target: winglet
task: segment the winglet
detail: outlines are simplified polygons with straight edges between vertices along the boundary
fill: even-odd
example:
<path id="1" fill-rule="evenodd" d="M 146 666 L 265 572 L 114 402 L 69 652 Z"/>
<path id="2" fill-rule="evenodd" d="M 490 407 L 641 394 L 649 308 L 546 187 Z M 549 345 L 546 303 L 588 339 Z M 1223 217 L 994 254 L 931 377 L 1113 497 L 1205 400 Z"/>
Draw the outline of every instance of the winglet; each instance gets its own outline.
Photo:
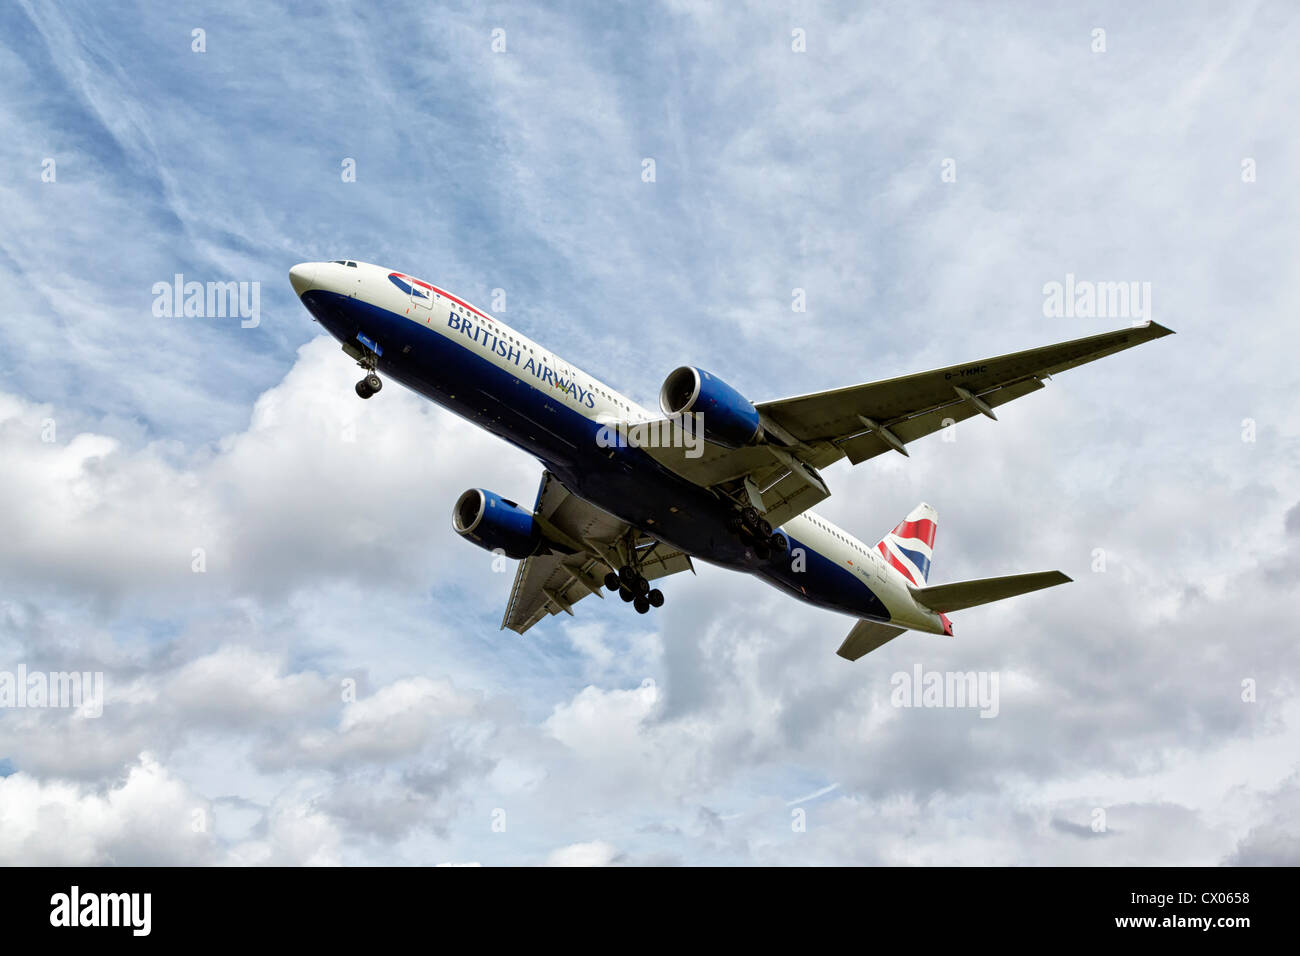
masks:
<path id="1" fill-rule="evenodd" d="M 1151 320 L 1148 320 L 1142 327 L 1152 329 L 1152 338 L 1158 338 L 1163 336 L 1176 334 L 1175 330 L 1173 330 Z"/>

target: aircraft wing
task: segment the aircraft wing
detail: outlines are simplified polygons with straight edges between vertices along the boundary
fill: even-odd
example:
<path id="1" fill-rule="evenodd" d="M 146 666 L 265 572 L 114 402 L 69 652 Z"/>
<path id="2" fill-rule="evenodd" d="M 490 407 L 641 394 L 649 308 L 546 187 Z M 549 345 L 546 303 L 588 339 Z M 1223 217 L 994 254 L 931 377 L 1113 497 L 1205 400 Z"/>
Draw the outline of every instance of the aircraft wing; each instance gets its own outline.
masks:
<path id="1" fill-rule="evenodd" d="M 591 593 L 603 598 L 603 578 L 608 571 L 627 562 L 634 552 L 647 579 L 652 580 L 683 570 L 694 570 L 689 556 L 633 529 L 626 523 L 569 492 L 552 474 L 543 472 L 534 515 L 549 540 L 561 544 L 567 551 L 555 548 L 523 560 L 518 567 L 501 627 L 522 634 L 547 615 L 563 612 L 573 614 L 572 606 Z"/>
<path id="2" fill-rule="evenodd" d="M 720 490 L 738 502 L 752 504 L 776 527 L 831 494 L 817 471 L 846 456 L 853 465 L 893 449 L 907 456 L 906 444 L 979 413 L 995 419 L 994 408 L 1039 389 L 1051 375 L 1173 333 L 1171 329 L 1150 323 L 1042 347 L 896 378 L 756 404 L 768 441 L 734 451 L 705 442 L 702 457 L 688 458 L 682 448 L 650 449 L 650 453 L 662 464 L 695 483 Z"/>
<path id="3" fill-rule="evenodd" d="M 979 413 L 993 417 L 991 409 L 1042 387 L 1049 376 L 1172 333 L 1171 329 L 1149 322 L 1143 325 L 893 379 L 757 404 L 758 410 L 799 441 L 818 450 L 813 462 L 821 467 L 845 454 L 854 465 L 889 450 L 905 452 L 905 444 L 943 428 L 945 419 L 960 421 Z"/>

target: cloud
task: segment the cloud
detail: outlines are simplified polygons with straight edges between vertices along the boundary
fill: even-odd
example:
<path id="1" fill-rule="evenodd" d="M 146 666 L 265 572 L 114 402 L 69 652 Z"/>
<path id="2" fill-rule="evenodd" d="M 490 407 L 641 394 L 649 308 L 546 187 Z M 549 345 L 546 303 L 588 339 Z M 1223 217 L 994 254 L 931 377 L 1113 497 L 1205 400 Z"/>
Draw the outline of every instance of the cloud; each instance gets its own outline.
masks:
<path id="1" fill-rule="evenodd" d="M 398 521 L 449 533 L 450 504 L 461 489 L 444 465 L 448 458 L 503 487 L 522 490 L 537 480 L 523 455 L 505 453 L 487 435 L 395 388 L 363 406 L 351 392 L 349 363 L 331 339 L 317 338 L 301 348 L 301 360 L 281 383 L 258 398 L 246 428 L 211 445 L 189 449 L 172 442 L 153 442 L 130 450 L 109 436 L 88 432 L 62 436 L 49 409 L 7 395 L 0 407 L 0 425 L 11 465 L 0 478 L 0 491 L 27 506 L 7 511 L 0 529 L 10 543 L 1 560 L 6 573 L 37 588 L 92 595 L 111 603 L 129 598 L 193 600 L 205 595 L 273 597 L 309 584 L 344 576 L 374 586 L 412 586 L 438 572 L 439 554 L 424 547 L 426 539 L 382 533 Z"/>
<path id="2" fill-rule="evenodd" d="M 205 811 L 206 802 L 145 753 L 126 772 L 125 779 L 99 792 L 61 782 L 42 783 L 22 771 L 0 779 L 0 859 L 31 865 L 184 865 L 218 862 L 210 835 L 193 826 Z"/>
<path id="3" fill-rule="evenodd" d="M 608 866 L 618 861 L 619 855 L 615 847 L 603 841 L 575 844 L 557 849 L 547 857 L 546 866 L 591 867 Z"/>
<path id="4" fill-rule="evenodd" d="M 9 5 L 0 15 L 0 134 L 13 175 L 0 184 L 0 349 L 13 358 L 0 405 L 0 579 L 0 667 L 103 671 L 107 697 L 101 719 L 48 710 L 0 711 L 0 861 L 93 863 L 373 863 L 1156 864 L 1269 862 L 1294 857 L 1295 696 L 1300 447 L 1293 364 L 1298 202 L 1287 181 L 1300 134 L 1276 120 L 1294 65 L 1285 22 L 1267 8 L 1171 18 L 1175 8 L 1099 7 L 1106 54 L 1071 13 L 826 7 L 778 17 L 761 4 L 673 5 L 560 14 L 510 7 L 322 14 L 306 26 L 282 5 L 237 6 L 206 18 L 207 53 L 190 51 L 191 21 L 171 11 Z M 940 508 L 935 582 L 1060 566 L 1070 586 L 955 615 L 956 639 L 907 634 L 852 666 L 832 653 L 852 623 L 700 561 L 698 574 L 665 580 L 666 606 L 645 617 L 595 598 L 519 637 L 497 629 L 512 578 L 448 528 L 451 503 L 471 485 L 529 502 L 541 469 L 528 456 L 394 385 L 366 403 L 351 392 L 359 372 L 293 299 L 285 274 L 294 261 L 348 255 L 428 276 L 484 305 L 504 292 L 503 318 L 638 398 L 653 395 L 667 370 L 699 362 L 757 399 L 852 384 L 1096 332 L 1117 323 L 1045 318 L 1042 287 L 1065 277 L 1153 283 L 1153 315 L 1180 335 L 1057 377 L 1043 391 L 900 455 L 826 470 L 834 495 L 818 510 L 865 538 L 882 533 L 923 498 Z M 890 706 L 889 675 L 915 667 L 1000 674 L 1000 716 Z M 262 324 L 152 316 L 150 289 L 175 276 L 261 282 Z M 401 68 L 382 57 L 394 19 L 406 24 Z"/>
<path id="5" fill-rule="evenodd" d="M 1294 775 L 1281 783 L 1276 790 L 1262 795 L 1262 811 L 1256 824 L 1242 838 L 1235 849 L 1224 861 L 1227 865 L 1248 866 L 1295 866 L 1300 864 L 1300 829 L 1296 826 L 1300 817 L 1300 778 Z"/>

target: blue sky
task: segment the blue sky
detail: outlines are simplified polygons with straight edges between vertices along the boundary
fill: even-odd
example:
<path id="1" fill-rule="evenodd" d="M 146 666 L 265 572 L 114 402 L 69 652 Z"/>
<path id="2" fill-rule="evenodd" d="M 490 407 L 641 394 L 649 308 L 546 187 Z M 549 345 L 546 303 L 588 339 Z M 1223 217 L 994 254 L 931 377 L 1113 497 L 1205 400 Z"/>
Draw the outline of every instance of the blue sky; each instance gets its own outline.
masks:
<path id="1" fill-rule="evenodd" d="M 0 520 L 0 666 L 104 671 L 108 697 L 97 721 L 54 711 L 0 711 L 0 860 L 61 862 L 1204 863 L 1299 859 L 1296 688 L 1297 454 L 1295 129 L 1297 15 L 1287 4 L 1016 7 L 913 4 L 383 5 L 16 5 L 0 12 L 0 349 L 0 485 L 12 506 Z M 669 583 L 666 608 L 642 619 L 595 600 L 520 637 L 497 629 L 510 580 L 449 530 L 451 503 L 471 485 L 530 501 L 540 470 L 530 459 L 394 387 L 362 406 L 350 389 L 356 371 L 293 298 L 286 272 L 297 261 L 348 256 L 423 276 L 486 306 L 503 289 L 508 322 L 648 405 L 671 368 L 701 363 L 757 400 L 846 385 L 1103 331 L 1128 320 L 1045 317 L 1043 285 L 1066 278 L 1152 283 L 1152 317 L 1180 334 L 1058 378 L 1038 394 L 901 456 L 830 469 L 826 516 L 872 541 L 922 499 L 940 510 L 934 581 L 1060 566 L 1077 581 L 1066 589 L 957 615 L 953 642 L 912 634 L 851 667 L 832 654 L 851 623 L 714 568 Z M 914 666 L 1001 674 L 1000 717 L 890 707 L 890 676 Z M 155 317 L 152 287 L 175 276 L 261 284 L 261 320 Z"/>

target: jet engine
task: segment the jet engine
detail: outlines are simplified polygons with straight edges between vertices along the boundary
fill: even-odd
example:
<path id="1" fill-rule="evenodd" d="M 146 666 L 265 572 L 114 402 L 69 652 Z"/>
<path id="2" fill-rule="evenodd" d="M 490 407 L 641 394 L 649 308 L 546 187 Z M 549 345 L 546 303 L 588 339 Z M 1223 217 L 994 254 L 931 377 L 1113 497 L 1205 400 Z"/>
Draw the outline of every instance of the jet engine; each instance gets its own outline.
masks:
<path id="1" fill-rule="evenodd" d="M 660 405 L 665 414 L 680 421 L 684 429 L 691 430 L 697 421 L 691 416 L 699 413 L 704 439 L 732 450 L 754 443 L 762 436 L 759 413 L 751 403 L 719 378 L 701 369 L 685 366 L 674 370 L 665 380 L 660 393 Z"/>
<path id="2" fill-rule="evenodd" d="M 500 551 L 513 559 L 523 559 L 536 553 L 542 545 L 542 534 L 530 510 L 523 508 L 516 503 L 484 489 L 469 489 L 460 496 L 453 509 L 453 528 L 458 534 L 488 551 Z"/>

